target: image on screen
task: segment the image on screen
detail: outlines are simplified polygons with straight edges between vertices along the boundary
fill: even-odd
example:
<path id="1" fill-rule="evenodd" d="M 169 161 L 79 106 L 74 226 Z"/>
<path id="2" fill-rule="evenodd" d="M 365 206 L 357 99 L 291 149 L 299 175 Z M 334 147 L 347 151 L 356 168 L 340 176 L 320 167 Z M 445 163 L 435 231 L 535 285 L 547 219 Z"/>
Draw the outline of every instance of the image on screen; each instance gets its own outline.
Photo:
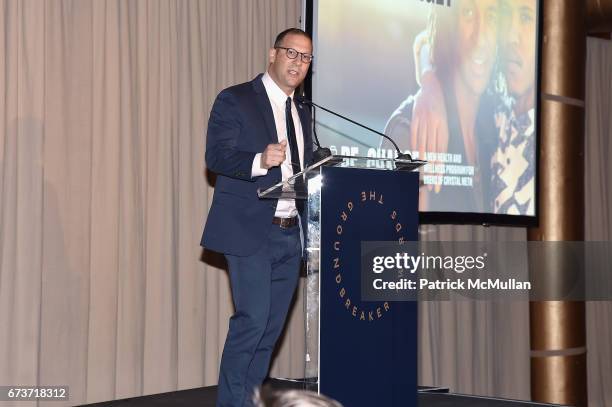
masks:
<path id="1" fill-rule="evenodd" d="M 421 212 L 535 216 L 536 202 L 536 184 L 538 28 L 539 0 L 314 0 L 312 28 L 315 54 L 312 69 L 312 100 L 317 103 L 384 133 L 415 158 L 429 161 L 422 171 L 419 206 Z M 336 154 L 376 157 L 395 157 L 396 152 L 392 144 L 373 133 L 319 110 L 316 114 L 316 130 L 320 140 Z"/>

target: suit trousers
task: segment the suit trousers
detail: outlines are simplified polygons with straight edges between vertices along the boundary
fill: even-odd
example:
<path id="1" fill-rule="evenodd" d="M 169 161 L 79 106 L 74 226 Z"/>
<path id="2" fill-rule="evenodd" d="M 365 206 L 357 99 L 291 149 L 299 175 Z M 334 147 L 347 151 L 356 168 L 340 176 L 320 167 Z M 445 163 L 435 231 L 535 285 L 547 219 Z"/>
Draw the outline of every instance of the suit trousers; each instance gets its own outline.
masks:
<path id="1" fill-rule="evenodd" d="M 225 255 L 228 263 L 230 280 L 235 311 L 229 322 L 229 329 L 223 352 L 220 369 L 217 403 L 217 407 L 237 407 L 250 406 L 254 389 L 261 385 L 269 370 L 271 356 L 284 324 L 286 317 L 298 280 L 302 253 L 299 227 L 282 228 L 273 224 L 266 242 L 255 254 L 248 256 Z"/>

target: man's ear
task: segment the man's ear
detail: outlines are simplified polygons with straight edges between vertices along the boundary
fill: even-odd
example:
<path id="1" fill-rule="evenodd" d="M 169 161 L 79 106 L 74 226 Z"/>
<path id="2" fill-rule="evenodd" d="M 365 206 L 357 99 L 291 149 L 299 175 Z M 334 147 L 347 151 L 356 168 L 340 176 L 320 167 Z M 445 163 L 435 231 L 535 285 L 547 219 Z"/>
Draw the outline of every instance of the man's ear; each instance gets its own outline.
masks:
<path id="1" fill-rule="evenodd" d="M 268 55 L 270 64 L 275 62 L 276 55 L 276 51 L 278 51 L 274 48 L 270 48 L 269 51 Z"/>

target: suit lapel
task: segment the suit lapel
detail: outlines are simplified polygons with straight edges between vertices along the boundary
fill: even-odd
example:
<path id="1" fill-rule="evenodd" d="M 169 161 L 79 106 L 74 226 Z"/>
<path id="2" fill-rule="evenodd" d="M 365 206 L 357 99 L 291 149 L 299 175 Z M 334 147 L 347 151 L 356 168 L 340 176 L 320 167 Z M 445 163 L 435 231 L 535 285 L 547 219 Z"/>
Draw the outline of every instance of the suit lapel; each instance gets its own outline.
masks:
<path id="1" fill-rule="evenodd" d="M 304 167 L 308 166 L 312 158 L 312 129 L 311 116 L 309 108 L 305 105 L 297 102 L 297 108 L 300 119 L 304 141 Z"/>
<path id="2" fill-rule="evenodd" d="M 268 138 L 271 143 L 278 143 L 278 139 L 272 108 L 267 94 L 261 78 L 264 75 L 260 74 L 251 82 L 256 95 L 256 101 L 258 108 L 263 116 L 267 131 Z"/>
<path id="3" fill-rule="evenodd" d="M 259 110 L 264 120 L 267 130 L 268 139 L 270 143 L 278 143 L 278 136 L 276 130 L 272 108 L 267 94 L 265 88 L 261 79 L 264 74 L 260 74 L 251 82 L 256 95 L 255 99 Z M 309 108 L 302 104 L 297 104 L 298 112 L 300 119 L 304 140 L 304 161 L 306 167 L 312 159 L 312 136 L 311 117 Z"/>

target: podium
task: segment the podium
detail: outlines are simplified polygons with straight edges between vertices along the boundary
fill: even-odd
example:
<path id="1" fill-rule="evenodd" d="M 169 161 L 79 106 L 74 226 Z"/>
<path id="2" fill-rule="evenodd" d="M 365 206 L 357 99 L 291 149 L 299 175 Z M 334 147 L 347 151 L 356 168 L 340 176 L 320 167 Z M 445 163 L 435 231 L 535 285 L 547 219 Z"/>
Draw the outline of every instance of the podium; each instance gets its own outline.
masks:
<path id="1" fill-rule="evenodd" d="M 419 174 L 414 170 L 423 165 L 423 161 L 361 157 L 330 156 L 285 181 L 259 192 L 260 198 L 271 198 L 304 200 L 306 205 L 305 234 L 306 277 L 305 310 L 306 327 L 305 376 L 320 393 L 338 400 L 345 406 L 358 407 L 375 406 L 398 407 L 417 406 L 417 302 L 367 302 L 361 300 L 361 241 L 416 241 L 418 237 L 418 202 Z"/>

